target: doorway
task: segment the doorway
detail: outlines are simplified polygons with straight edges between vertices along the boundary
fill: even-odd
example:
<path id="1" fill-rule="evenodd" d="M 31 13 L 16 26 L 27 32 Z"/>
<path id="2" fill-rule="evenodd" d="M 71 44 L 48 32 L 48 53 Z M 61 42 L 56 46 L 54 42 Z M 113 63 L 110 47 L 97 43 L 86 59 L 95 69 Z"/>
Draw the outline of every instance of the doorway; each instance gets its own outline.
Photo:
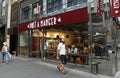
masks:
<path id="1" fill-rule="evenodd" d="M 16 35 L 10 35 L 10 53 L 12 54 L 16 53 L 17 55 L 17 42 L 18 36 Z"/>

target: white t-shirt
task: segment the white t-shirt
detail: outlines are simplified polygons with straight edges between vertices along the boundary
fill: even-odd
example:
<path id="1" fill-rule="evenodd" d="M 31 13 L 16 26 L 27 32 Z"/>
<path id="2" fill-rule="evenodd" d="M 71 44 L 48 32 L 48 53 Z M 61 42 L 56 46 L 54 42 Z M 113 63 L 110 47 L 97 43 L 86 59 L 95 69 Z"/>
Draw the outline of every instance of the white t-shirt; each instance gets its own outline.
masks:
<path id="1" fill-rule="evenodd" d="M 74 50 L 75 55 L 76 54 L 78 53 L 78 49 L 76 47 Z"/>
<path id="2" fill-rule="evenodd" d="M 60 51 L 59 54 L 62 55 L 66 55 L 66 53 L 65 44 L 63 43 L 59 43 L 58 46 L 58 50 Z"/>
<path id="3" fill-rule="evenodd" d="M 7 52 L 8 50 L 8 49 L 5 45 L 4 47 L 4 52 Z"/>

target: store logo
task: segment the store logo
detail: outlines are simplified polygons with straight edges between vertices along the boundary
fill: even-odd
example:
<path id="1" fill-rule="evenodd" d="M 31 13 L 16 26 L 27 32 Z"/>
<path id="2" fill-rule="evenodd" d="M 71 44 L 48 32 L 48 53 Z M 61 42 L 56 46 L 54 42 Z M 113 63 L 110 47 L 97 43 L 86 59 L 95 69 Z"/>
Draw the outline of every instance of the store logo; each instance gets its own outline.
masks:
<path id="1" fill-rule="evenodd" d="M 41 19 L 42 20 L 32 22 L 27 25 L 27 28 L 32 29 L 34 29 L 42 27 L 50 26 L 57 25 L 57 24 L 62 22 L 61 18 L 59 16 L 58 18 L 54 17 L 49 17 L 51 18 Z"/>
<path id="2" fill-rule="evenodd" d="M 57 18 L 56 17 L 52 17 L 50 18 L 46 18 L 48 19 L 41 20 L 40 25 L 41 23 L 41 27 L 48 26 L 56 25 L 57 21 Z"/>
<path id="3" fill-rule="evenodd" d="M 39 4 L 37 3 L 36 9 L 35 7 L 34 10 L 34 14 L 37 15 L 35 14 L 40 14 L 40 8 L 41 8 Z"/>
<path id="4" fill-rule="evenodd" d="M 27 28 L 32 29 L 39 28 L 40 26 L 39 21 L 34 21 L 36 22 L 32 22 L 27 25 Z"/>

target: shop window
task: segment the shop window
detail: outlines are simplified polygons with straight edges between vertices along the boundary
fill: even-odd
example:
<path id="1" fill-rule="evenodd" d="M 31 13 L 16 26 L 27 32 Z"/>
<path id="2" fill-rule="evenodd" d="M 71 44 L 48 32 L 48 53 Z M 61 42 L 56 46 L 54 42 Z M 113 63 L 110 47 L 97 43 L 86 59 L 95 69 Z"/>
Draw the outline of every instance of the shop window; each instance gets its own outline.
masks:
<path id="1" fill-rule="evenodd" d="M 61 8 L 62 10 L 62 0 L 47 0 L 47 11 L 48 13 L 60 10 Z"/>
<path id="2" fill-rule="evenodd" d="M 73 1 L 72 0 L 68 0 L 68 7 L 74 6 L 73 5 Z"/>
<path id="3" fill-rule="evenodd" d="M 37 16 L 43 15 L 43 0 L 41 0 L 32 4 L 32 17 L 39 17 Z M 38 9 L 39 6 L 39 11 L 40 9 L 39 13 L 38 10 L 37 10 L 37 14 L 35 11 L 36 10 L 34 9 Z"/>
<path id="4" fill-rule="evenodd" d="M 68 0 L 67 3 L 68 3 L 68 7 L 70 7 L 82 4 L 87 2 L 87 0 Z"/>
<path id="5" fill-rule="evenodd" d="M 22 9 L 22 14 L 21 18 L 22 20 L 26 20 L 29 19 L 30 9 L 30 7 L 28 6 L 23 8 Z"/>

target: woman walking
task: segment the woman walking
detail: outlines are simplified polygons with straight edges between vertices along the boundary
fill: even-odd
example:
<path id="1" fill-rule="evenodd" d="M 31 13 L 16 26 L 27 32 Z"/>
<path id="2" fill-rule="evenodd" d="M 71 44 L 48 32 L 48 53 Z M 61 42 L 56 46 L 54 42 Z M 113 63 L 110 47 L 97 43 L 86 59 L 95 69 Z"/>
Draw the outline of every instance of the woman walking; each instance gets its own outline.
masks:
<path id="1" fill-rule="evenodd" d="M 7 42 L 4 42 L 3 45 L 1 53 L 2 51 L 2 62 L 4 62 L 8 63 L 8 47 Z"/>

